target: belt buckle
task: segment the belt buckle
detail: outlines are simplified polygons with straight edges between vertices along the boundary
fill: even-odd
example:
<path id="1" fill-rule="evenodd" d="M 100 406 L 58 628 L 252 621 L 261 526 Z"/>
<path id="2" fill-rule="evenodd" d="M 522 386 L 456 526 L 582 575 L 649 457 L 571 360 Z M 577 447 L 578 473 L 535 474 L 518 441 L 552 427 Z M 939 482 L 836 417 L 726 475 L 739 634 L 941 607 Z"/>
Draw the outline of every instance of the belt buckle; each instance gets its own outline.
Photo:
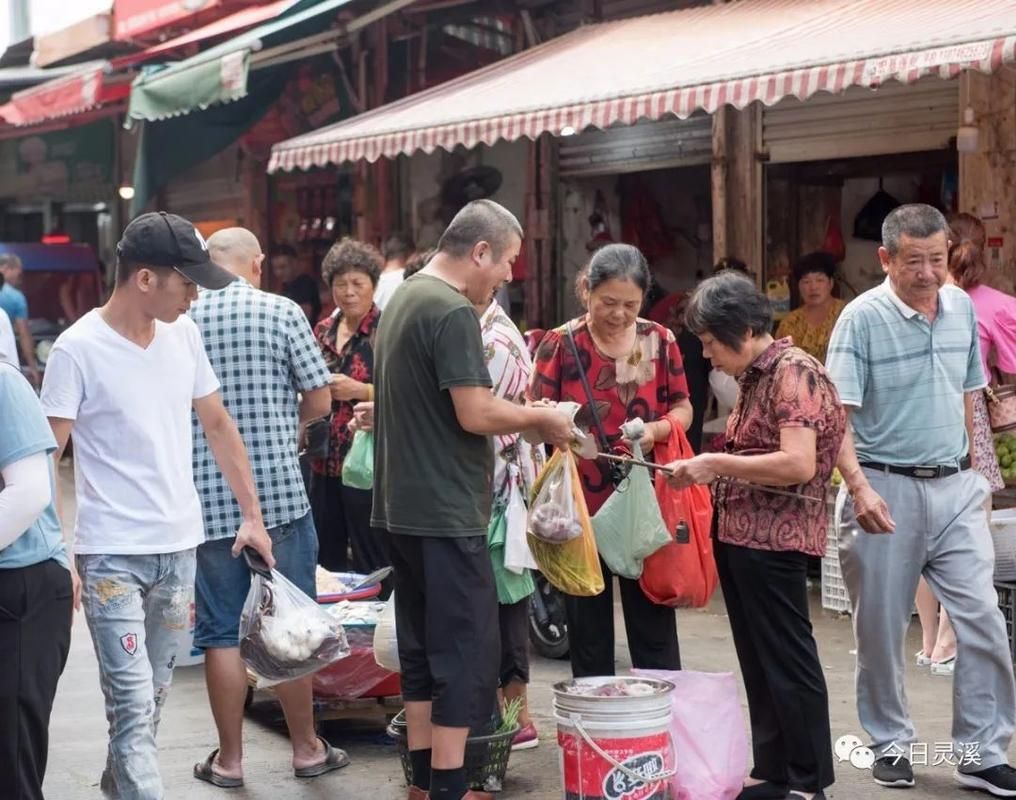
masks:
<path id="1" fill-rule="evenodd" d="M 939 466 L 918 466 L 913 469 L 913 476 L 920 479 L 933 479 L 941 477 L 941 471 L 943 469 Z"/>

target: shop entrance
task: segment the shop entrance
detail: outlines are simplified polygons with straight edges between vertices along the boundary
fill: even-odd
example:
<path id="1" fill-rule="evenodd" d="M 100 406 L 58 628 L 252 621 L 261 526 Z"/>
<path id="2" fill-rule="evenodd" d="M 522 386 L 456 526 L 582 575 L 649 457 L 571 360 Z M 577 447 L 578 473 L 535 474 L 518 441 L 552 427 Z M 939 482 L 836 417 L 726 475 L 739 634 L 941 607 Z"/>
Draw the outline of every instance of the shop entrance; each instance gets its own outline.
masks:
<path id="1" fill-rule="evenodd" d="M 780 317 L 798 305 L 797 288 L 791 279 L 793 264 L 803 255 L 821 250 L 831 253 L 839 263 L 836 293 L 846 301 L 882 282 L 884 277 L 877 255 L 882 220 L 896 205 L 918 202 L 930 204 L 948 214 L 956 209 L 958 164 L 955 150 L 945 150 L 775 165 L 766 167 L 766 286 Z"/>

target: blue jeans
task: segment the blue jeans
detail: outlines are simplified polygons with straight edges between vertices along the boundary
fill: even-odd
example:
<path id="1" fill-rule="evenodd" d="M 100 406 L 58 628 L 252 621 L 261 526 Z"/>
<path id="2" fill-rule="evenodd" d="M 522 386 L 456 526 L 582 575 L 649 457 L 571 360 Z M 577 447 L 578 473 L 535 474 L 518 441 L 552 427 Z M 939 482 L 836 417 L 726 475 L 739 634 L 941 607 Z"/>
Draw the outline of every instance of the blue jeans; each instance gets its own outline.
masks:
<path id="1" fill-rule="evenodd" d="M 231 537 L 206 542 L 198 547 L 195 592 L 196 615 L 194 645 L 200 648 L 234 648 L 239 646 L 239 622 L 250 584 L 250 571 L 243 557 L 235 558 L 230 554 L 235 539 Z M 311 598 L 316 597 L 316 582 L 315 575 L 318 552 L 318 541 L 312 516 L 309 512 L 302 517 L 269 530 L 276 562 L 275 568 Z"/>
<path id="2" fill-rule="evenodd" d="M 174 553 L 146 555 L 78 555 L 77 566 L 82 583 L 82 602 L 97 657 L 109 728 L 107 763 L 100 785 L 105 796 L 122 800 L 162 800 L 163 792 L 155 739 L 161 708 L 168 694 L 177 651 L 189 621 L 195 570 L 195 548 Z"/>

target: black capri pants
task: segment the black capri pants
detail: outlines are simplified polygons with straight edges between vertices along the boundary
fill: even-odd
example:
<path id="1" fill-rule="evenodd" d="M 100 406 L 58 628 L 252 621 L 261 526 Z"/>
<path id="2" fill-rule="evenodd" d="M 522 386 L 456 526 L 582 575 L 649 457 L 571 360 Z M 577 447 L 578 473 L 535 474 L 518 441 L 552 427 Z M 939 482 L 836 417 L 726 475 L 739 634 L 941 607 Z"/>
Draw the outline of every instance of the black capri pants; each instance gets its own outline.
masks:
<path id="1" fill-rule="evenodd" d="M 443 727 L 470 728 L 487 722 L 496 703 L 499 660 L 499 626 L 496 587 L 485 535 L 461 537 L 444 537 L 389 534 L 392 565 L 394 569 L 395 611 L 402 676 L 402 697 L 409 702 L 433 702 L 432 723 Z"/>

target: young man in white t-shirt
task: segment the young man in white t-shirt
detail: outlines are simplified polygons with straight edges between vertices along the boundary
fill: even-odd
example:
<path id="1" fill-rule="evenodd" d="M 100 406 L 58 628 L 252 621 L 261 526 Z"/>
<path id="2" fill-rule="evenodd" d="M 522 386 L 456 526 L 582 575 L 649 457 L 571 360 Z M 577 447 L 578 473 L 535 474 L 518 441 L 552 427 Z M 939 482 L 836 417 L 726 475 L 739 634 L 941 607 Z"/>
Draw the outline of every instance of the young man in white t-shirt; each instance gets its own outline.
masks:
<path id="1" fill-rule="evenodd" d="M 413 254 L 415 246 L 407 234 L 397 232 L 389 236 L 382 246 L 382 252 L 385 262 L 375 292 L 374 299 L 375 303 L 382 311 L 387 304 L 394 292 L 403 282 L 406 264 Z"/>
<path id="2" fill-rule="evenodd" d="M 189 221 L 161 211 L 140 216 L 128 225 L 117 248 L 117 284 L 107 304 L 86 314 L 57 339 L 47 364 L 41 399 L 57 441 L 57 461 L 73 431 L 77 513 L 74 550 L 82 584 L 82 600 L 98 660 L 110 729 L 108 755 L 100 786 L 106 795 L 135 800 L 161 800 L 164 795 L 154 740 L 160 712 L 168 691 L 179 644 L 188 626 L 195 574 L 195 548 L 204 541 L 202 510 L 193 482 L 191 418 L 192 406 L 203 427 L 213 453 L 241 509 L 243 520 L 235 538 L 234 556 L 250 545 L 272 565 L 271 542 L 264 526 L 244 442 L 223 405 L 196 325 L 185 315 L 200 286 L 217 290 L 230 282 L 234 276 L 210 261 L 204 240 Z"/>

